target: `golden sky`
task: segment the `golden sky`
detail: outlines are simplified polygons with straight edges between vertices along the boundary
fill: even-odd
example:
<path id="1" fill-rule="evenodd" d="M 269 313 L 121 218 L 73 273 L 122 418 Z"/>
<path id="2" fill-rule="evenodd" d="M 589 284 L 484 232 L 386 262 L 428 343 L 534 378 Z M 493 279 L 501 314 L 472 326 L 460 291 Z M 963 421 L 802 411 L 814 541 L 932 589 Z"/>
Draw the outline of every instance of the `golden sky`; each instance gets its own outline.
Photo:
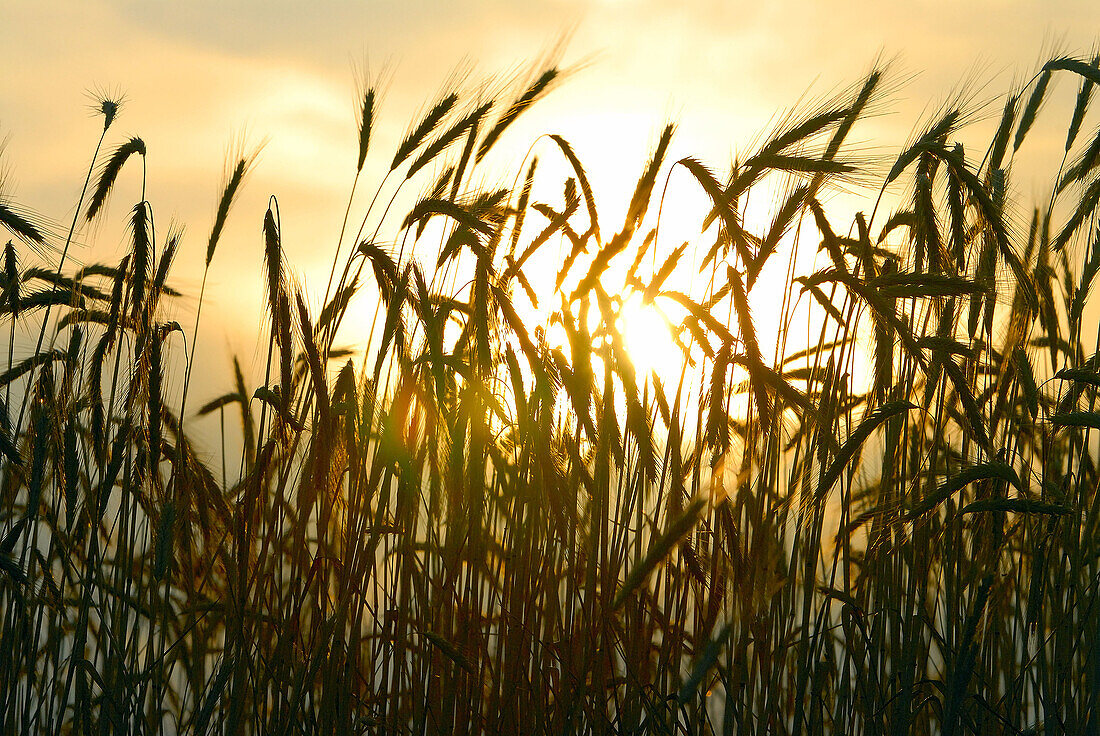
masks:
<path id="1" fill-rule="evenodd" d="M 1054 50 L 1088 54 L 1100 38 L 1100 4 L 1092 2 L 855 2 L 672 0 L 541 0 L 537 2 L 384 0 L 314 2 L 189 0 L 185 2 L 83 0 L 79 2 L 2 3 L 4 73 L 0 75 L 0 138 L 7 138 L 2 162 L 10 195 L 57 222 L 68 222 L 100 127 L 88 110 L 90 88 L 121 90 L 128 101 L 112 132 L 113 143 L 138 134 L 148 146 L 148 196 L 161 228 L 173 217 L 187 225 L 187 238 L 174 270 L 176 285 L 195 295 L 227 147 L 243 133 L 251 143 L 268 142 L 233 214 L 212 270 L 197 372 L 224 370 L 227 345 L 253 364 L 260 364 L 261 222 L 271 193 L 279 197 L 288 260 L 311 280 L 329 265 L 356 162 L 355 70 L 386 70 L 391 80 L 381 107 L 375 150 L 389 151 L 408 123 L 457 67 L 475 77 L 517 72 L 568 35 L 563 62 L 583 67 L 509 132 L 502 146 L 519 160 L 538 133 L 557 132 L 570 139 L 611 210 L 636 176 L 649 147 L 667 119 L 679 124 L 672 155 L 695 155 L 721 169 L 760 138 L 779 113 L 804 98 L 838 90 L 860 78 L 878 55 L 893 59 L 894 96 L 885 113 L 859 131 L 875 153 L 894 154 L 918 124 L 965 79 L 989 81 L 974 99 L 993 100 L 1033 72 L 1041 56 Z M 84 237 L 95 245 L 76 254 L 83 262 L 117 261 L 125 247 L 120 223 L 138 196 L 136 176 L 122 177 L 108 222 Z M 1034 165 L 1061 154 L 1061 139 L 1028 143 Z M 184 302 L 177 317 L 186 324 L 193 302 Z M 499 173 L 510 180 L 516 173 L 504 158 Z M 995 127 L 999 106 L 978 126 Z M 1026 196 L 1039 195 L 1024 179 L 1017 182 Z M 1059 94 L 1074 94 L 1063 81 Z"/>

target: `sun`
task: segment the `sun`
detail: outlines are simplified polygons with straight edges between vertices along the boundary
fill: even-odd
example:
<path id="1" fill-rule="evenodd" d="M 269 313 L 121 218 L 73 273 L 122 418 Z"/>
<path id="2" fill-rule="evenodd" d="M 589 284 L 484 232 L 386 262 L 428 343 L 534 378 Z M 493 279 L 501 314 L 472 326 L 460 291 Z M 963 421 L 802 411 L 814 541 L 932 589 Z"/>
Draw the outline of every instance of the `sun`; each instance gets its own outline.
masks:
<path id="1" fill-rule="evenodd" d="M 664 381 L 679 375 L 686 358 L 673 337 L 673 325 L 656 304 L 643 302 L 642 295 L 636 293 L 630 295 L 623 304 L 620 312 L 618 329 L 631 360 L 636 370 L 645 375 L 655 372 Z"/>

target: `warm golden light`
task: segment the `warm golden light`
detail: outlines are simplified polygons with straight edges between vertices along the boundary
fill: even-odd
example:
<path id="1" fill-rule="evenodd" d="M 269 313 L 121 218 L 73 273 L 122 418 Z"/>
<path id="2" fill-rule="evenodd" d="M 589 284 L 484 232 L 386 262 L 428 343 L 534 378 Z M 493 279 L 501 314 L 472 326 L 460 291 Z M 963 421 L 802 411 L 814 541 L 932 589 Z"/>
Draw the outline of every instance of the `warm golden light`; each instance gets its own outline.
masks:
<path id="1" fill-rule="evenodd" d="M 665 381 L 673 379 L 679 374 L 685 358 L 681 348 L 675 343 L 669 318 L 661 312 L 657 305 L 644 303 L 640 294 L 633 294 L 624 302 L 618 327 L 631 360 L 639 374 L 646 375 L 653 371 Z"/>

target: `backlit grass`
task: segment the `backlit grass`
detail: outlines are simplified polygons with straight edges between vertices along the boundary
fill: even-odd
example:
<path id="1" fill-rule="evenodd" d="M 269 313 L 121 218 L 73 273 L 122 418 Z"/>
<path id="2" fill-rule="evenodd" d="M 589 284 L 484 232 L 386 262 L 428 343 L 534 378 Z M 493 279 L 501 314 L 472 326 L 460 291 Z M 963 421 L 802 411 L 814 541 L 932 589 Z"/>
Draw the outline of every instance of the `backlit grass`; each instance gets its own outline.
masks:
<path id="1" fill-rule="evenodd" d="M 579 153 L 561 136 L 541 137 L 504 186 L 487 186 L 482 161 L 514 120 L 561 81 L 552 67 L 493 100 L 456 86 L 433 100 L 394 151 L 375 151 L 371 133 L 383 108 L 371 87 L 361 97 L 356 173 L 377 157 L 390 171 L 378 183 L 357 175 L 321 307 L 312 311 L 284 255 L 276 197 L 262 220 L 265 366 L 258 384 L 237 367 L 235 384 L 221 397 L 191 395 L 194 335 L 164 318 L 181 231 L 155 228 L 155 203 L 109 201 L 118 176 L 145 177 L 143 141 L 115 138 L 116 102 L 102 100 L 103 133 L 70 229 L 52 234 L 4 191 L 0 221 L 13 238 L 4 252 L 0 311 L 10 330 L 0 431 L 0 733 L 723 733 L 1093 733 L 1100 730 L 1100 644 L 1096 394 L 1100 371 L 1090 285 L 1100 267 L 1100 136 L 1089 113 L 1098 60 L 1057 57 L 1007 98 L 993 139 L 977 150 L 956 143 L 973 111 L 949 104 L 933 116 L 896 158 L 879 165 L 849 146 L 862 119 L 885 106 L 886 69 L 876 69 L 847 92 L 789 116 L 726 170 L 667 155 L 676 128 L 667 126 L 630 175 L 631 198 L 621 221 L 603 218 Z M 1038 118 L 1066 127 L 1065 158 L 1034 207 L 1012 195 L 1012 162 Z M 99 218 L 126 219 L 132 246 L 121 262 L 74 267 L 69 246 Z M 222 230 L 253 161 L 250 150 L 230 159 L 205 248 L 205 269 L 217 269 Z M 693 228 L 668 231 L 670 172 L 708 203 Z M 239 457 L 207 456 L 195 447 L 227 447 L 223 437 L 190 438 L 194 416 L 220 413 L 244 447 Z M 827 203 L 840 188 L 865 200 L 859 215 L 839 220 Z M 1055 80 L 1079 89 L 1071 110 L 1042 106 Z M 765 225 L 748 222 L 745 208 L 766 206 Z"/>

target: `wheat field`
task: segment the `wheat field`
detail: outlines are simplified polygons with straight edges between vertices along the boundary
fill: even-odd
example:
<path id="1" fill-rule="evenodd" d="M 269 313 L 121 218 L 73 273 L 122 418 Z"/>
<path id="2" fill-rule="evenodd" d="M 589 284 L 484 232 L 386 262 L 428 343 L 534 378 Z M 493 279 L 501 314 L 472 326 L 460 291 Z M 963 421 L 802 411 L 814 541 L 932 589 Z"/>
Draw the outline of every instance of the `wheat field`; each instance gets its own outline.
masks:
<path id="1" fill-rule="evenodd" d="M 889 104 L 890 68 L 881 65 L 843 93 L 794 109 L 726 169 L 668 155 L 676 126 L 667 125 L 631 174 L 625 217 L 608 221 L 577 151 L 559 135 L 541 136 L 505 183 L 489 184 L 483 161 L 514 121 L 565 79 L 554 65 L 491 97 L 457 83 L 429 102 L 394 151 L 375 151 L 371 135 L 385 106 L 369 83 L 361 92 L 355 181 L 319 308 L 284 256 L 277 191 L 263 219 L 264 364 L 259 382 L 236 365 L 234 385 L 218 397 L 190 395 L 205 274 L 191 331 L 167 318 L 181 230 L 156 230 L 153 203 L 110 200 L 119 177 L 145 178 L 145 142 L 116 135 L 119 100 L 98 100 L 100 135 L 70 226 L 54 229 L 10 188 L 0 195 L 0 221 L 6 233 L 0 300 L 9 360 L 0 377 L 0 732 L 7 734 L 885 734 L 1100 733 L 1100 550 L 1097 546 L 1100 333 L 1088 292 L 1100 266 L 1100 131 L 1088 124 L 1100 58 L 1057 56 L 997 102 L 995 135 L 979 149 L 956 142 L 975 116 L 962 97 L 938 110 L 888 162 L 871 157 L 852 131 Z M 1035 203 L 1013 194 L 1013 161 L 1038 119 L 1065 130 L 1063 158 Z M 103 219 L 127 223 L 130 251 L 118 262 L 77 265 L 70 246 Z M 247 150 L 229 160 L 202 266 L 216 271 L 222 232 L 257 153 Z M 689 235 L 667 231 L 673 173 L 707 203 Z M 629 324 L 653 314 L 671 347 L 659 366 L 645 365 Z M 828 203 L 836 191 L 859 197 L 859 213 L 840 220 Z M 1044 104 L 1057 81 L 1077 88 L 1071 109 Z M 219 417 L 217 437 L 195 437 L 198 417 Z M 389 172 L 368 182 L 368 158 Z"/>

